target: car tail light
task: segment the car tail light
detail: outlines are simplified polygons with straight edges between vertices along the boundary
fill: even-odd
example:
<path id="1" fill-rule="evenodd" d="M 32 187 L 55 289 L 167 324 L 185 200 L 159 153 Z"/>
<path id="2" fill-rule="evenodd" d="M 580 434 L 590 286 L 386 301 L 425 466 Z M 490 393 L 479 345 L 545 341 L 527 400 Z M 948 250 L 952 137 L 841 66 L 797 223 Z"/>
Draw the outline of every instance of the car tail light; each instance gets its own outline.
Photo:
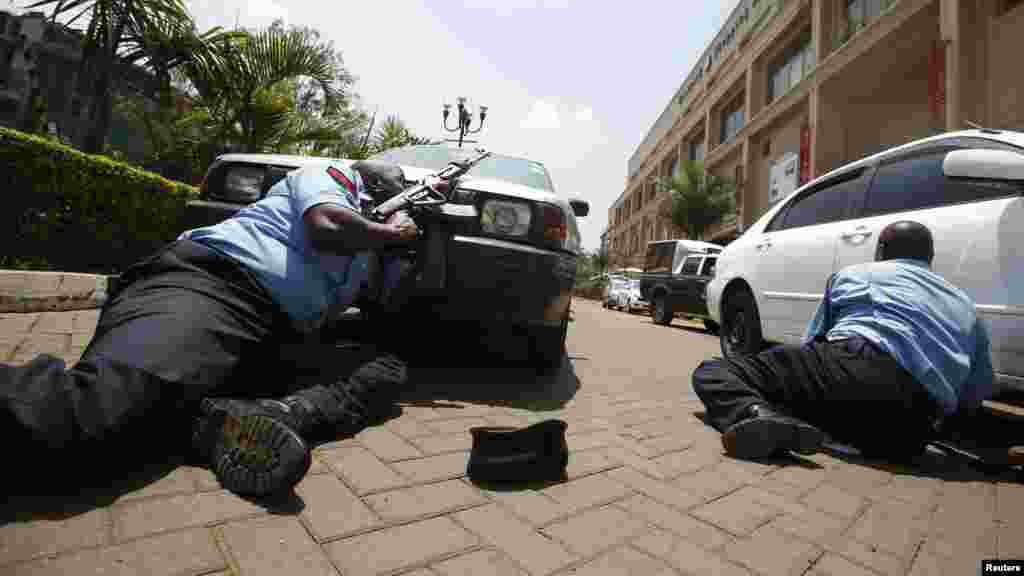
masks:
<path id="1" fill-rule="evenodd" d="M 563 247 L 567 239 L 567 226 L 565 216 L 562 209 L 553 205 L 543 205 L 543 236 L 546 243 L 559 247 Z"/>

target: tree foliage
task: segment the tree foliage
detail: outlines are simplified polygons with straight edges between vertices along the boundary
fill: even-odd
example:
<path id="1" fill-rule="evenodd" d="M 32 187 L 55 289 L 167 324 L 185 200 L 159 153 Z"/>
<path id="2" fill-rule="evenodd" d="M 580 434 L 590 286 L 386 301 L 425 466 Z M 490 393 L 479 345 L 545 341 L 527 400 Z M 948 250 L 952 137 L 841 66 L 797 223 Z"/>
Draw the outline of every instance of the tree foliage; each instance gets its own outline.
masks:
<path id="1" fill-rule="evenodd" d="M 268 28 L 250 32 L 243 38 L 225 41 L 219 45 L 219 58 L 206 61 L 196 60 L 185 65 L 184 72 L 200 106 L 208 111 L 212 123 L 210 127 L 221 141 L 230 142 L 246 152 L 272 151 L 311 140 L 327 142 L 340 140 L 339 133 L 351 128 L 352 114 L 345 114 L 349 100 L 347 91 L 354 81 L 331 42 L 322 40 L 318 32 L 308 27 L 286 27 L 279 21 Z"/>
<path id="2" fill-rule="evenodd" d="M 89 106 L 86 117 L 90 120 L 91 127 L 85 139 L 84 147 L 86 152 L 98 153 L 103 150 L 110 127 L 113 95 L 118 66 L 123 55 L 143 49 L 145 40 L 152 31 L 162 26 L 170 26 L 175 29 L 185 27 L 192 19 L 181 0 L 39 0 L 26 8 L 52 7 L 51 19 L 56 22 L 60 17 L 68 27 L 75 27 L 85 18 L 86 24 L 77 28 L 83 35 L 81 67 L 78 76 L 79 93 L 88 95 Z"/>
<path id="3" fill-rule="evenodd" d="M 685 231 L 689 239 L 702 239 L 707 229 L 720 221 L 735 210 L 735 196 L 736 186 L 732 179 L 715 175 L 707 171 L 700 162 L 684 161 L 678 175 L 670 179 L 661 179 L 657 185 L 667 188 L 671 194 L 671 201 L 665 214 L 675 226 Z"/>
<path id="4" fill-rule="evenodd" d="M 396 114 L 388 117 L 382 122 L 376 133 L 374 144 L 375 152 L 379 152 L 390 149 L 404 146 L 429 143 L 429 139 L 417 137 Z"/>

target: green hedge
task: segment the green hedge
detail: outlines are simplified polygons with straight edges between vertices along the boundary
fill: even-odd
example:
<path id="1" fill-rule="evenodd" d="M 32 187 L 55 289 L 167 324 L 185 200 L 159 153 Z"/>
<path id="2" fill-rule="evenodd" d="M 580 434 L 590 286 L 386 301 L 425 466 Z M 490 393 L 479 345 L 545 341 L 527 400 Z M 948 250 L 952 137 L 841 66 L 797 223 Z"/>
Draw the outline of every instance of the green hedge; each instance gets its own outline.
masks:
<path id="1" fill-rule="evenodd" d="M 79 272 L 116 273 L 175 238 L 185 229 L 183 217 L 186 203 L 199 195 L 195 188 L 105 157 L 85 154 L 71 147 L 43 138 L 0 127 L 0 181 L 5 205 L 0 214 L 0 268 L 15 267 Z"/>

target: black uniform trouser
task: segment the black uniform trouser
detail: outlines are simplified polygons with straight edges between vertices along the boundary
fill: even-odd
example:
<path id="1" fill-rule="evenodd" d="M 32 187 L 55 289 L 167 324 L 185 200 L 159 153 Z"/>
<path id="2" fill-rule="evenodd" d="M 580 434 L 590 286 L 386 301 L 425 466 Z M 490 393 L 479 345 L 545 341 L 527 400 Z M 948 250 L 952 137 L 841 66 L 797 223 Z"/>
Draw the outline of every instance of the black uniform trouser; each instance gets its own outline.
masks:
<path id="1" fill-rule="evenodd" d="M 743 417 L 744 411 L 754 403 L 765 404 L 820 428 L 836 440 L 857 448 L 866 454 L 899 457 L 920 453 L 926 442 L 934 436 L 939 407 L 923 387 L 887 353 L 861 337 L 829 342 L 813 342 L 803 346 L 779 346 L 754 355 L 733 359 L 714 359 L 703 362 L 693 373 L 693 388 L 706 407 L 710 424 L 722 432 Z"/>
<path id="2" fill-rule="evenodd" d="M 182 239 L 128 269 L 122 276 L 123 289 L 103 306 L 95 333 L 78 363 L 68 370 L 61 359 L 43 354 L 23 366 L 0 365 L 0 439 L 27 463 L 54 462 L 66 457 L 90 461 L 108 456 L 132 459 L 134 449 L 150 451 L 182 444 L 203 397 L 228 396 L 253 397 L 281 396 L 293 391 L 304 377 L 310 387 L 300 392 L 315 403 L 332 399 L 323 386 L 370 358 L 343 358 L 319 372 L 317 355 L 331 346 L 304 341 L 294 332 L 283 311 L 251 276 L 229 259 L 197 243 Z"/>

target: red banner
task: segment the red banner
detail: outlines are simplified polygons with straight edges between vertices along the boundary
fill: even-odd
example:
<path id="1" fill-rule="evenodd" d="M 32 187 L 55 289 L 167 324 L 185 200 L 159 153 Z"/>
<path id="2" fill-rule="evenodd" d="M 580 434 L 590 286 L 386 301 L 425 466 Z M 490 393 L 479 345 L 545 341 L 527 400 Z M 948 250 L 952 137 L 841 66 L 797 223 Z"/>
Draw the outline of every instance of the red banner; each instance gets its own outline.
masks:
<path id="1" fill-rule="evenodd" d="M 810 146 L 811 134 L 809 125 L 806 124 L 801 127 L 800 140 L 799 163 L 799 184 L 801 185 L 810 180 Z"/>
<path id="2" fill-rule="evenodd" d="M 942 41 L 936 40 L 933 45 L 930 53 L 929 64 L 929 102 L 932 113 L 936 115 L 940 115 L 945 111 L 946 91 L 946 49 L 945 45 Z"/>

